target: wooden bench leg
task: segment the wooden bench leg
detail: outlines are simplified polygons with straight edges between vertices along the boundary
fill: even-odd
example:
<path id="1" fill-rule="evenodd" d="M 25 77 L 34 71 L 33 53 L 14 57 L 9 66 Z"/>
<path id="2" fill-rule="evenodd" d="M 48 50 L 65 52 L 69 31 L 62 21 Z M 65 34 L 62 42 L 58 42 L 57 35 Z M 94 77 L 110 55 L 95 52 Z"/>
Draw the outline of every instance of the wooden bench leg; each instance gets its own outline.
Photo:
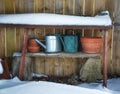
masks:
<path id="1" fill-rule="evenodd" d="M 104 36 L 104 45 L 103 52 L 104 50 L 103 59 L 103 86 L 107 87 L 107 39 L 108 31 L 103 32 L 105 33 Z"/>
<path id="2" fill-rule="evenodd" d="M 6 59 L 3 59 L 1 63 L 3 68 L 3 74 L 0 74 L 0 79 L 10 79 L 11 78 L 10 75 L 9 69 L 7 64 Z"/>
<path id="3" fill-rule="evenodd" d="M 20 80 L 24 79 L 23 78 L 24 70 L 25 62 L 26 52 L 27 48 L 28 34 L 28 29 L 25 29 L 24 41 L 23 46 L 22 54 L 20 66 L 19 75 Z"/>

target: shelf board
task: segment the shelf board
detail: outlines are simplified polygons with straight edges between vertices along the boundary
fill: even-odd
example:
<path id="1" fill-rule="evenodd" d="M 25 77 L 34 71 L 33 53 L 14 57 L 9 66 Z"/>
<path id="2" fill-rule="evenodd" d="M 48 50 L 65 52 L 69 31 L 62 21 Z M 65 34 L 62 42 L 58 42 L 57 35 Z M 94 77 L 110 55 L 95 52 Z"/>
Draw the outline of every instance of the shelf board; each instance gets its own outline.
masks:
<path id="1" fill-rule="evenodd" d="M 74 53 L 67 53 L 63 52 L 57 53 L 50 53 L 41 52 L 37 53 L 28 53 L 25 55 L 33 57 L 40 57 L 38 56 L 45 57 L 68 57 L 77 58 L 82 57 L 80 58 L 91 57 L 99 57 L 100 55 L 100 53 L 91 54 L 87 53 L 80 52 Z"/>

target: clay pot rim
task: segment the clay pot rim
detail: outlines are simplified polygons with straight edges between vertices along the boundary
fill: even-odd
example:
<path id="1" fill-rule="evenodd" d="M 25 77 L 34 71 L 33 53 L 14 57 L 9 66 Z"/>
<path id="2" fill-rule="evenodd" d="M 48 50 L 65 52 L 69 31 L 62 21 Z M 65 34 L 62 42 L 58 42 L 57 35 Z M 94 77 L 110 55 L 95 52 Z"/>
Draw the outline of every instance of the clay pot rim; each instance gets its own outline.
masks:
<path id="1" fill-rule="evenodd" d="M 28 46 L 28 48 L 36 48 L 36 49 L 41 47 L 39 46 Z"/>
<path id="2" fill-rule="evenodd" d="M 36 46 L 32 47 L 34 46 L 28 46 L 27 48 L 29 52 L 39 52 L 40 51 L 40 47 L 38 46 L 34 47 Z"/>
<path id="3" fill-rule="evenodd" d="M 84 37 L 80 39 L 82 40 L 81 41 L 82 47 L 84 52 L 89 53 L 96 53 L 100 52 L 101 47 L 103 39 L 101 38 L 103 37 Z"/>
<path id="4" fill-rule="evenodd" d="M 81 37 L 81 39 L 102 39 L 102 37 Z"/>
<path id="5" fill-rule="evenodd" d="M 92 41 L 97 42 L 102 42 L 103 38 L 102 40 L 102 37 L 83 37 L 79 39 L 83 42 L 88 42 Z"/>

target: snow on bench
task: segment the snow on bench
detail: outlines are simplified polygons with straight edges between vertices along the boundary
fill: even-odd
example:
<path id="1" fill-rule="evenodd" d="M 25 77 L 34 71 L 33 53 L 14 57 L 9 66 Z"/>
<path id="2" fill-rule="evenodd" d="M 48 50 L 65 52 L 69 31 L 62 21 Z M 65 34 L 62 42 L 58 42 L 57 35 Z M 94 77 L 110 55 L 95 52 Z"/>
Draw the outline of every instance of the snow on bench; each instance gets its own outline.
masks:
<path id="1" fill-rule="evenodd" d="M 11 24 L 26 25 L 52 25 L 50 26 L 59 25 L 57 26 L 61 25 L 70 26 L 68 25 L 79 26 L 77 25 L 84 26 L 111 26 L 112 24 L 111 17 L 110 19 L 109 13 L 108 11 L 104 11 L 99 14 L 95 16 L 80 16 L 66 15 L 58 14 L 42 13 L 33 13 L 17 14 L 0 14 L 0 24 Z"/>

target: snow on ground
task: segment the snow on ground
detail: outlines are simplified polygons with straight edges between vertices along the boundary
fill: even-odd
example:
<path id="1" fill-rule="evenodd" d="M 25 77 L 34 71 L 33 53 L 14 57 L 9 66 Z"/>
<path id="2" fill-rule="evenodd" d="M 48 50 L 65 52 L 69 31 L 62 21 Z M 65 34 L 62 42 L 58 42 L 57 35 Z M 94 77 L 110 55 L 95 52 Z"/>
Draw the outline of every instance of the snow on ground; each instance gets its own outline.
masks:
<path id="1" fill-rule="evenodd" d="M 0 24 L 20 24 L 35 25 L 86 25 L 101 26 L 108 26 L 112 24 L 112 22 L 110 18 L 109 13 L 108 11 L 105 11 L 101 12 L 101 15 L 97 15 L 92 17 L 86 16 L 80 16 L 64 15 L 58 14 L 42 13 L 34 13 L 18 14 L 0 14 Z"/>
<path id="2" fill-rule="evenodd" d="M 89 84 L 87 83 L 81 84 L 77 86 L 62 84 L 50 82 L 44 81 L 20 81 L 16 76 L 14 79 L 8 80 L 0 80 L 0 94 L 120 94 L 120 78 L 116 79 L 114 79 L 108 80 L 108 88 L 103 87 L 102 84 L 103 83 L 89 83 Z"/>

